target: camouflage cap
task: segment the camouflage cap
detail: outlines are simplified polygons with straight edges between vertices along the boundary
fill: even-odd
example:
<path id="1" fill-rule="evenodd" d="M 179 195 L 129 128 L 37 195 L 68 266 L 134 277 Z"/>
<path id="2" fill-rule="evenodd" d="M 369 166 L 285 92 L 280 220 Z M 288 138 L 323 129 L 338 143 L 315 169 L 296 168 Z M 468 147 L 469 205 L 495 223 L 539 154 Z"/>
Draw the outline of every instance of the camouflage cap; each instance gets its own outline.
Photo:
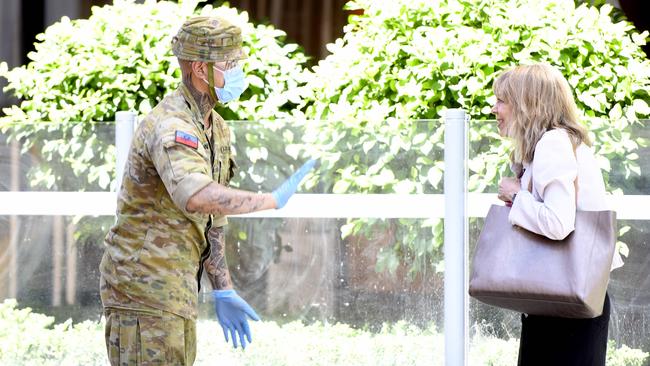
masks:
<path id="1" fill-rule="evenodd" d="M 241 29 L 220 17 L 195 17 L 186 21 L 172 40 L 172 50 L 175 56 L 182 60 L 208 62 L 217 62 L 233 60 L 238 60 L 246 58 L 246 54 L 242 49 Z"/>

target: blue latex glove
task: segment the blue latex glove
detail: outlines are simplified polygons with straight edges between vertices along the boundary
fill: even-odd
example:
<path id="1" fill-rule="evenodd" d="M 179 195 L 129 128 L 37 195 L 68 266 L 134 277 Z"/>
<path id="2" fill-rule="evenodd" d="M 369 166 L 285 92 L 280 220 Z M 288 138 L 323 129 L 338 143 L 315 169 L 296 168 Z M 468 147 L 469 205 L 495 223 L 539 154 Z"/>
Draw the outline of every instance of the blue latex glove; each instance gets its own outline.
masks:
<path id="1" fill-rule="evenodd" d="M 244 350 L 246 346 L 246 338 L 250 344 L 252 341 L 250 329 L 248 323 L 248 317 L 256 321 L 260 320 L 259 316 L 255 312 L 246 301 L 241 298 L 233 289 L 229 290 L 213 290 L 212 294 L 215 302 L 215 309 L 218 320 L 223 330 L 225 339 L 227 343 L 230 335 L 234 348 L 237 348 L 238 341 L 236 336 L 238 333 L 241 346 Z"/>
<path id="2" fill-rule="evenodd" d="M 272 192 L 272 194 L 276 202 L 276 208 L 279 209 L 285 206 L 288 200 L 295 192 L 298 186 L 303 179 L 310 170 L 315 166 L 316 160 L 314 159 L 310 159 L 299 169 L 281 185 L 277 189 Z"/>

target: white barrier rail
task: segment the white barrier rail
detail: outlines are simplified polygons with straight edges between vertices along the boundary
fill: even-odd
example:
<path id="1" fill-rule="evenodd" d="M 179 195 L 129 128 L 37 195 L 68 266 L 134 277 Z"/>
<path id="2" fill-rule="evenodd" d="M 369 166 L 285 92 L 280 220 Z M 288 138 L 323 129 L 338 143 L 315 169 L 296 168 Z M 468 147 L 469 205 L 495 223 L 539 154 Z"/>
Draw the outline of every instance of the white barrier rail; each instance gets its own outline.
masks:
<path id="1" fill-rule="evenodd" d="M 296 194 L 283 209 L 258 212 L 239 216 L 253 218 L 271 217 L 276 218 L 298 218 L 302 217 L 321 218 L 346 218 L 351 217 L 374 218 L 444 218 L 444 194 L 415 194 L 411 195 L 391 194 Z M 79 215 L 102 216 L 114 216 L 116 209 L 116 196 L 114 192 L 0 192 L 0 215 L 7 216 L 17 215 L 22 216 L 54 215 L 71 216 Z M 650 195 L 626 195 L 622 196 L 608 196 L 609 207 L 617 211 L 617 219 L 634 220 L 650 220 Z M 468 217 L 485 217 L 491 204 L 502 204 L 493 193 L 469 193 L 467 201 Z"/>

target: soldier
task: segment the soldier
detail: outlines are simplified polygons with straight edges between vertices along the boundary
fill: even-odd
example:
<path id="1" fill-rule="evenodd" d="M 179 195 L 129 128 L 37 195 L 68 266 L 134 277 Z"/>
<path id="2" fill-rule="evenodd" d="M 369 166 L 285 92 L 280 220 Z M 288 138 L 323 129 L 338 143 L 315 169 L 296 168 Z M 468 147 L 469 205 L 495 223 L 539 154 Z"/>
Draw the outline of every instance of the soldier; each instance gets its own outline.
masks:
<path id="1" fill-rule="evenodd" d="M 246 87 L 244 74 L 237 62 L 246 57 L 242 49 L 240 29 L 221 18 L 197 17 L 186 21 L 172 41 L 173 52 L 178 59 L 182 73 L 182 81 L 177 90 L 166 96 L 140 123 L 133 139 L 118 199 L 117 220 L 105 238 L 105 252 L 100 265 L 100 291 L 106 319 L 106 346 L 111 365 L 155 364 L 174 365 L 192 365 L 196 354 L 196 326 L 198 295 L 203 268 L 212 284 L 216 315 L 222 327 L 227 342 L 229 337 L 236 349 L 238 341 L 243 349 L 251 339 L 247 318 L 259 320 L 257 313 L 234 291 L 225 257 L 224 227 L 227 223 L 225 215 L 238 214 L 283 207 L 315 162 L 310 160 L 272 193 L 262 194 L 228 188 L 228 183 L 234 174 L 236 166 L 231 155 L 230 132 L 223 119 L 211 109 L 218 103 L 226 103 L 239 97 Z"/>

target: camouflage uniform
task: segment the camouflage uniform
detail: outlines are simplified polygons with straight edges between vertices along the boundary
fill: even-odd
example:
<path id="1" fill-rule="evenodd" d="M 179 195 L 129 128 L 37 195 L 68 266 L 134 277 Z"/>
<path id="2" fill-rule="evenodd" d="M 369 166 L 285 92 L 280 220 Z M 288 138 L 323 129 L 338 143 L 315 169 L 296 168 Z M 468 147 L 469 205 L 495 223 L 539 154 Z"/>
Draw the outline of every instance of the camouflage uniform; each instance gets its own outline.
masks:
<path id="1" fill-rule="evenodd" d="M 196 325 L 198 294 L 203 260 L 209 256 L 208 229 L 227 225 L 226 217 L 186 212 L 186 205 L 190 197 L 214 181 L 226 186 L 234 174 L 236 166 L 231 155 L 230 132 L 224 121 L 216 112 L 212 111 L 212 125 L 206 129 L 200 111 L 188 89 L 182 83 L 177 90 L 168 95 L 143 119 L 135 133 L 126 165 L 121 189 L 118 196 L 117 221 L 105 238 L 105 252 L 100 265 L 100 291 L 106 317 L 106 342 L 108 355 L 112 365 L 153 364 L 193 364 L 196 350 Z M 239 29 L 220 19 L 200 17 L 192 19 L 185 23 L 173 41 L 173 51 L 179 59 L 208 62 L 225 61 L 243 57 Z"/>

